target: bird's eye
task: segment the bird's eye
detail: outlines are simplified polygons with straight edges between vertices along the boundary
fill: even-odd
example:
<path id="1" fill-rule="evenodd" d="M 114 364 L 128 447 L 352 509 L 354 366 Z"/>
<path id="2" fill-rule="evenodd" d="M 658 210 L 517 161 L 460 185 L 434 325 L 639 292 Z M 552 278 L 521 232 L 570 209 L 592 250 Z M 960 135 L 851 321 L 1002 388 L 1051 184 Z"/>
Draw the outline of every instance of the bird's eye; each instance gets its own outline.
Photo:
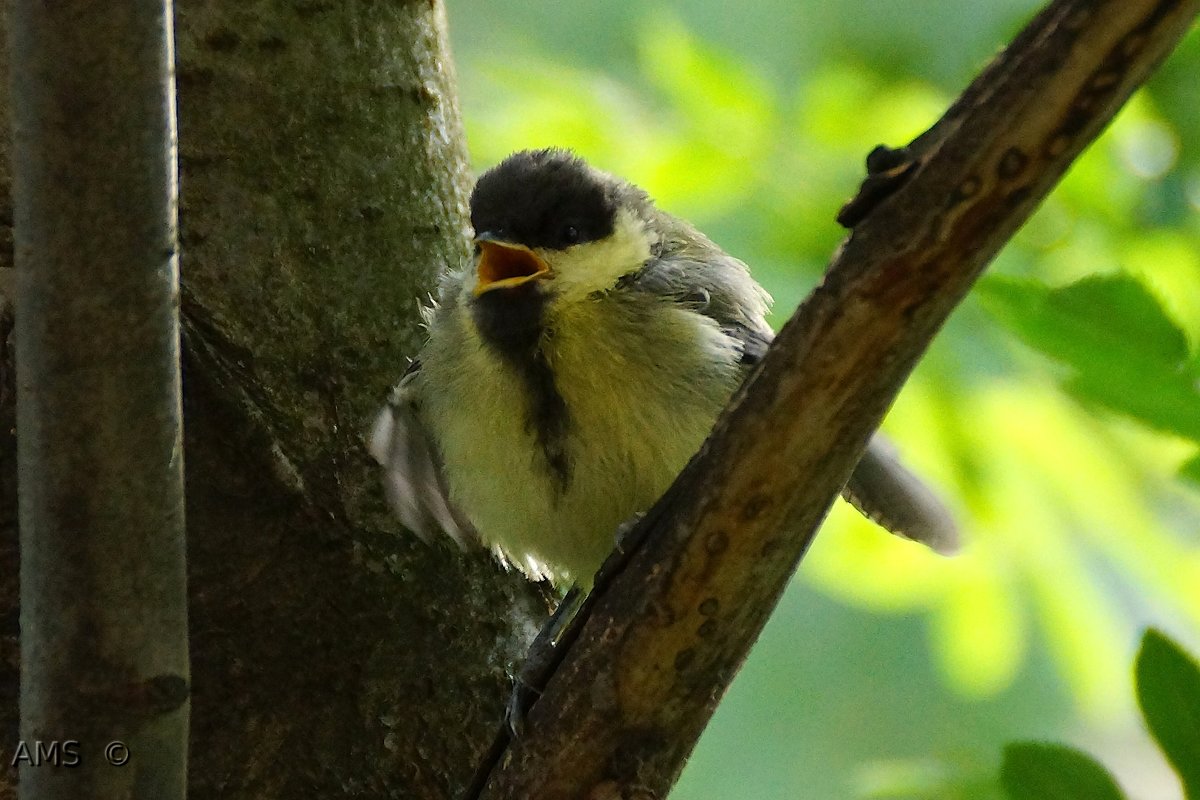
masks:
<path id="1" fill-rule="evenodd" d="M 574 244 L 580 242 L 580 235 L 578 229 L 572 225 L 567 225 L 562 231 L 563 240 L 568 244 Z"/>

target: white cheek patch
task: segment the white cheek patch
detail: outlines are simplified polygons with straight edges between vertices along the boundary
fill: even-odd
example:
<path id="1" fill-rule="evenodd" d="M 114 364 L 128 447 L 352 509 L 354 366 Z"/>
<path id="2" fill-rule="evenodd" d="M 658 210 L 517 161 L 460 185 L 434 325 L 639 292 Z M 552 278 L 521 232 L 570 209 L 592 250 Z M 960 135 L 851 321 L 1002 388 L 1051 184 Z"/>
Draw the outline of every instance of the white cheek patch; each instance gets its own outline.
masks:
<path id="1" fill-rule="evenodd" d="M 612 288 L 621 277 L 637 269 L 650 258 L 654 237 L 649 235 L 644 222 L 628 210 L 620 210 L 617 215 L 612 234 L 603 239 L 574 246 L 564 251 L 549 251 L 541 249 L 536 251 L 552 268 L 555 291 L 565 299 L 582 299 L 590 294 Z"/>

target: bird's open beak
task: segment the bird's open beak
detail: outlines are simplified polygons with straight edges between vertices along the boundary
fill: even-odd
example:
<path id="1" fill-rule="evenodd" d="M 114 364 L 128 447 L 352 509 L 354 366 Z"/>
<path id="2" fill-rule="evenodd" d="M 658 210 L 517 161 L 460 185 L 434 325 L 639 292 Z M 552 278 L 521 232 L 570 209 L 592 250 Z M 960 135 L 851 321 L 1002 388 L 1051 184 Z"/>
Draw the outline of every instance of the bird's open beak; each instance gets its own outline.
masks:
<path id="1" fill-rule="evenodd" d="M 526 246 L 500 240 L 489 234 L 482 234 L 475 239 L 475 244 L 482 249 L 477 268 L 477 281 L 473 292 L 477 296 L 494 289 L 514 288 L 534 280 L 551 276 L 551 270 L 545 261 Z"/>

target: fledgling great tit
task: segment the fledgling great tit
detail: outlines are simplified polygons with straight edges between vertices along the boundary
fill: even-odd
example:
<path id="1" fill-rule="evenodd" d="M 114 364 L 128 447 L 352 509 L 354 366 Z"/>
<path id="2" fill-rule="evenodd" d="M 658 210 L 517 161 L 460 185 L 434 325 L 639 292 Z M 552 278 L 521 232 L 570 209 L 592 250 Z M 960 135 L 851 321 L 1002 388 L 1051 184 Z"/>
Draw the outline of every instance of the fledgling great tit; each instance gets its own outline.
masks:
<path id="1" fill-rule="evenodd" d="M 426 539 L 445 532 L 462 546 L 485 546 L 529 577 L 588 590 L 622 523 L 653 505 L 700 446 L 732 394 L 764 353 L 774 334 L 765 320 L 771 298 L 752 278 L 745 264 L 727 254 L 688 223 L 664 212 L 637 186 L 593 168 L 567 150 L 518 151 L 479 178 L 469 206 L 475 234 L 475 259 L 443 276 L 435 305 L 425 311 L 429 340 L 394 390 L 372 429 L 369 449 L 384 468 L 385 493 L 404 525 Z M 956 527 L 938 499 L 875 437 L 843 493 L 864 514 L 894 532 L 945 552 L 956 548 Z"/>

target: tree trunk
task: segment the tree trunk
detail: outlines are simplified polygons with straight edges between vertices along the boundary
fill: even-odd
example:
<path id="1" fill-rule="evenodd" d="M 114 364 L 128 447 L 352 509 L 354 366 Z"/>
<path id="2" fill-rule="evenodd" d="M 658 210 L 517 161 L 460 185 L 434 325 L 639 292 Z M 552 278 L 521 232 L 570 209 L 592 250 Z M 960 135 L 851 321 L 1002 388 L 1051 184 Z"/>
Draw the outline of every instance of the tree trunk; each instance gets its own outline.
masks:
<path id="1" fill-rule="evenodd" d="M 276 798 L 362 796 L 446 799 L 464 787 L 501 714 L 508 687 L 507 666 L 519 660 L 545 609 L 535 589 L 486 558 L 423 545 L 404 533 L 384 508 L 374 467 L 363 450 L 363 432 L 420 341 L 415 299 L 431 289 L 435 274 L 465 255 L 467 170 L 441 4 L 327 3 L 305 0 L 254 3 L 182 1 L 177 10 L 185 446 L 192 672 L 192 725 L 189 787 L 192 798 Z M 16 742 L 14 623 L 11 425 L 3 425 L 0 445 L 0 736 Z M 10 421 L 11 361 L 0 366 L 0 423 Z M 0 769 L 0 798 L 11 792 L 12 773 Z M 11 331 L 0 314 L 0 337 Z"/>

